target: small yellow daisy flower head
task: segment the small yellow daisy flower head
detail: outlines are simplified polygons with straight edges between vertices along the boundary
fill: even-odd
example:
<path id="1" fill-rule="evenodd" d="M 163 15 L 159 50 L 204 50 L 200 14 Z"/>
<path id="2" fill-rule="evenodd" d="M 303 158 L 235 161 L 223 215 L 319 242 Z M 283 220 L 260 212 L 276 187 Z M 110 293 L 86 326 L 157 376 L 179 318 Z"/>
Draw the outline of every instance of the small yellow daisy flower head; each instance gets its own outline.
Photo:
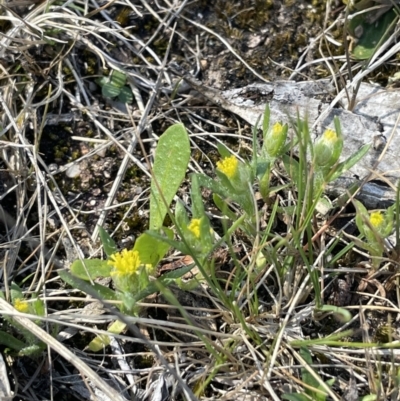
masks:
<path id="1" fill-rule="evenodd" d="M 195 218 L 194 220 L 193 218 L 188 226 L 188 228 L 196 238 L 200 238 L 200 231 L 201 219 L 197 219 Z"/>
<path id="2" fill-rule="evenodd" d="M 327 129 L 317 142 L 314 149 L 315 159 L 317 166 L 322 167 L 326 167 L 330 168 L 337 162 L 341 154 L 343 145 L 343 138 L 338 135 L 335 131 L 331 129 Z"/>
<path id="3" fill-rule="evenodd" d="M 274 158 L 280 156 L 283 148 L 286 141 L 288 128 L 286 124 L 282 125 L 280 122 L 276 122 L 272 127 L 272 128 L 267 134 L 264 139 L 264 147 L 268 155 L 269 156 Z"/>
<path id="4" fill-rule="evenodd" d="M 236 175 L 238 171 L 238 162 L 237 158 L 233 155 L 232 156 L 223 158 L 223 159 L 217 162 L 217 169 L 223 173 L 230 179 L 234 178 Z"/>
<path id="5" fill-rule="evenodd" d="M 371 227 L 369 227 L 364 224 L 364 234 L 370 242 L 376 242 L 376 234 L 378 234 L 380 238 L 384 239 L 389 236 L 392 231 L 393 227 L 393 222 L 394 220 L 392 211 L 388 211 L 384 213 L 378 211 L 372 212 L 369 216 L 369 222 Z M 370 231 L 372 227 L 373 231 Z"/>
<path id="6" fill-rule="evenodd" d="M 373 227 L 378 230 L 381 228 L 385 221 L 383 214 L 380 212 L 372 212 L 370 216 L 370 222 Z"/>
<path id="7" fill-rule="evenodd" d="M 14 304 L 15 309 L 20 312 L 23 313 L 28 313 L 29 311 L 29 303 L 26 301 L 22 299 L 18 298 L 19 299 L 15 299 Z"/>
<path id="8" fill-rule="evenodd" d="M 138 269 L 141 263 L 138 251 L 124 249 L 122 252 L 113 254 L 108 262 L 109 265 L 113 266 L 113 271 L 111 271 L 111 276 L 129 276 L 137 273 Z"/>
<path id="9" fill-rule="evenodd" d="M 116 288 L 121 291 L 135 291 L 135 289 L 138 285 L 139 276 L 142 268 L 144 267 L 148 273 L 151 273 L 153 267 L 149 264 L 143 265 L 140 259 L 139 252 L 134 250 L 129 250 L 125 249 L 120 252 L 112 255 L 107 263 L 113 268 L 110 273 Z"/>

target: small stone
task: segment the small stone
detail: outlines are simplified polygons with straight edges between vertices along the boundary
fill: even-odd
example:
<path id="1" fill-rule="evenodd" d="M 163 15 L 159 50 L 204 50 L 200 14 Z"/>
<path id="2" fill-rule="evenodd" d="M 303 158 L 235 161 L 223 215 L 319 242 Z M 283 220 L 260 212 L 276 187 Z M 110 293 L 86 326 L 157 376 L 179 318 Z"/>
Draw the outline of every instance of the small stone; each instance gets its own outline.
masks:
<path id="1" fill-rule="evenodd" d="M 75 178 L 79 176 L 80 174 L 80 168 L 78 164 L 73 164 L 66 170 L 66 174 L 68 178 Z"/>

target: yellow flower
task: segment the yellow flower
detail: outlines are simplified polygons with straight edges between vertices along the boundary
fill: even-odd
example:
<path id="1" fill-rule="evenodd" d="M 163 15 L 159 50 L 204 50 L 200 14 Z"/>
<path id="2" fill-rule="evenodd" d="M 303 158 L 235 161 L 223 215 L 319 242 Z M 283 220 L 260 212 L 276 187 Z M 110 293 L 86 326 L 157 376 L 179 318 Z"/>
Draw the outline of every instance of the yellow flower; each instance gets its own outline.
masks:
<path id="1" fill-rule="evenodd" d="M 16 310 L 22 313 L 28 313 L 29 311 L 29 304 L 27 301 L 17 298 L 14 302 L 14 306 Z"/>
<path id="2" fill-rule="evenodd" d="M 384 222 L 384 218 L 381 212 L 372 212 L 370 216 L 370 222 L 373 227 L 379 229 L 382 225 Z"/>
<path id="3" fill-rule="evenodd" d="M 193 234 L 196 238 L 200 238 L 200 227 L 201 219 L 192 219 L 188 227 L 188 228 Z"/>
<path id="4" fill-rule="evenodd" d="M 233 156 L 223 158 L 223 159 L 217 162 L 217 169 L 221 171 L 223 173 L 229 178 L 233 178 L 236 174 L 238 169 L 238 161 L 236 157 L 232 155 Z"/>
<path id="5" fill-rule="evenodd" d="M 113 254 L 108 262 L 108 264 L 114 267 L 114 271 L 111 271 L 111 276 L 122 277 L 132 276 L 138 272 L 139 268 L 142 264 L 139 255 L 138 251 L 124 249 L 122 252 Z"/>
<path id="6" fill-rule="evenodd" d="M 333 143 L 337 141 L 338 139 L 338 137 L 335 131 L 331 129 L 327 129 L 324 133 L 323 136 L 323 140 L 327 141 L 328 142 Z"/>
<path id="7" fill-rule="evenodd" d="M 121 252 L 111 255 L 111 256 L 107 263 L 114 268 L 109 272 L 113 280 L 113 283 L 116 289 L 121 292 L 135 294 L 139 292 L 147 286 L 149 281 L 149 275 L 153 273 L 154 267 L 150 264 L 144 264 L 140 259 L 139 251 L 125 249 Z"/>
<path id="8" fill-rule="evenodd" d="M 272 130 L 272 135 L 275 137 L 279 137 L 281 135 L 283 128 L 282 124 L 279 122 L 278 122 L 274 124 Z"/>

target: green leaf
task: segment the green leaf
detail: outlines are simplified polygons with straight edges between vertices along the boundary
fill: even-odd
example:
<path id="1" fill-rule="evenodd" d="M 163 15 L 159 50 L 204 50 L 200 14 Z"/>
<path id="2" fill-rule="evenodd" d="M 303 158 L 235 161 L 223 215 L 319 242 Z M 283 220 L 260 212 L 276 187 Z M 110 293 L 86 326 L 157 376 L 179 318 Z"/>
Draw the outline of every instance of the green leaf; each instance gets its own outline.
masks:
<path id="1" fill-rule="evenodd" d="M 86 259 L 82 260 L 77 260 L 72 263 L 71 268 L 71 273 L 75 276 L 81 279 L 88 281 L 93 280 L 99 277 L 110 277 L 111 267 L 106 260 L 94 259 Z"/>
<path id="2" fill-rule="evenodd" d="M 211 228 L 209 220 L 205 214 L 201 219 L 200 222 L 200 235 L 201 249 L 198 253 L 198 256 L 202 255 L 203 256 L 207 256 L 208 253 L 212 250 L 213 246 L 213 232 Z"/>
<path id="3" fill-rule="evenodd" d="M 184 254 L 190 254 L 190 250 L 187 247 L 184 242 L 171 239 L 161 235 L 156 231 L 149 230 L 145 233 L 159 240 L 164 242 L 170 246 L 170 247 L 174 248 Z"/>
<path id="4" fill-rule="evenodd" d="M 363 158 L 366 153 L 368 152 L 371 145 L 369 144 L 364 144 L 360 149 L 347 159 L 343 162 L 339 163 L 333 173 L 329 176 L 329 180 L 330 182 L 335 180 L 351 168 L 359 161 Z"/>
<path id="5" fill-rule="evenodd" d="M 318 380 L 306 369 L 302 367 L 301 372 L 303 381 L 308 385 L 325 393 L 327 392 L 322 386 Z M 318 401 L 325 401 L 327 396 L 326 395 L 308 388 L 306 388 L 305 391 L 313 400 Z M 310 351 L 306 348 L 302 347 L 299 352 L 302 358 L 303 358 L 307 365 L 311 365 L 313 362 L 312 357 Z M 334 379 L 332 383 L 333 385 Z"/>
<path id="6" fill-rule="evenodd" d="M 227 158 L 231 156 L 232 156 L 232 154 L 226 146 L 221 143 L 218 142 L 217 145 L 218 153 L 220 154 L 221 158 Z"/>
<path id="7" fill-rule="evenodd" d="M 102 350 L 107 346 L 110 344 L 110 338 L 108 335 L 104 334 L 99 334 L 88 344 L 88 349 L 93 352 L 98 352 Z"/>
<path id="8" fill-rule="evenodd" d="M 40 316 L 45 316 L 45 308 L 43 300 L 36 298 L 31 304 L 35 315 Z"/>
<path id="9" fill-rule="evenodd" d="M 17 339 L 13 336 L 3 331 L 0 331 L 0 344 L 1 344 L 14 350 L 19 351 L 25 347 L 26 345 L 25 343 Z"/>
<path id="10" fill-rule="evenodd" d="M 333 209 L 333 207 L 332 203 L 329 198 L 325 197 L 321 197 L 323 198 L 318 199 L 316 207 L 317 212 L 325 216 L 329 211 Z"/>
<path id="11" fill-rule="evenodd" d="M 132 91 L 129 86 L 126 86 L 122 87 L 118 97 L 119 100 L 124 103 L 131 104 L 133 100 L 133 96 Z"/>
<path id="12" fill-rule="evenodd" d="M 175 124 L 167 129 L 158 142 L 153 169 L 154 176 L 151 183 L 150 210 L 150 229 L 157 230 L 161 228 L 168 209 L 179 187 L 185 176 L 190 157 L 190 147 L 189 138 L 185 127 L 181 124 Z"/>
<path id="13" fill-rule="evenodd" d="M 99 235 L 105 252 L 108 258 L 112 255 L 117 252 L 117 247 L 115 242 L 107 232 L 106 230 L 99 226 Z"/>
<path id="14" fill-rule="evenodd" d="M 218 194 L 223 199 L 229 199 L 233 200 L 237 198 L 236 192 L 235 191 L 228 178 L 222 173 L 216 170 L 216 174 L 220 180 L 220 182 L 202 174 L 198 174 L 198 181 L 200 185 L 211 190 L 214 194 Z"/>
<path id="15" fill-rule="evenodd" d="M 259 161 L 256 165 L 256 170 L 255 175 L 258 179 L 262 179 L 264 176 L 266 172 L 270 170 L 270 165 L 271 163 L 266 159 L 259 159 Z"/>
<path id="16" fill-rule="evenodd" d="M 202 198 L 197 174 L 193 174 L 191 177 L 191 181 L 192 185 L 191 188 L 191 192 L 192 210 L 193 218 L 200 218 L 205 215 L 204 204 L 203 198 Z"/>
<path id="17" fill-rule="evenodd" d="M 353 36 L 357 37 L 356 30 L 362 31 L 361 36 L 357 39 L 357 44 L 352 51 L 352 55 L 359 60 L 363 60 L 368 59 L 373 56 L 378 47 L 383 41 L 387 39 L 394 27 L 395 22 L 398 17 L 394 8 L 381 16 L 378 20 L 373 23 L 368 22 L 369 13 L 360 14 L 351 19 L 349 25 L 349 29 Z"/>
<path id="18" fill-rule="evenodd" d="M 40 343 L 42 344 L 36 344 L 24 347 L 19 352 L 19 356 L 27 356 L 34 357 L 38 356 L 44 351 L 45 347 L 46 347 L 44 343 Z"/>
<path id="19" fill-rule="evenodd" d="M 90 351 L 94 352 L 98 352 L 100 351 L 110 344 L 110 336 L 109 336 L 105 334 L 99 334 L 90 342 L 88 347 Z M 113 334 L 120 334 L 126 328 L 126 324 L 121 322 L 117 320 L 116 322 L 115 320 L 107 330 L 109 332 Z"/>
<path id="20" fill-rule="evenodd" d="M 124 87 L 126 83 L 126 78 L 127 80 L 126 74 L 116 70 L 113 70 L 110 76 L 110 81 L 109 81 L 113 86 L 118 88 L 120 89 Z"/>
<path id="21" fill-rule="evenodd" d="M 350 337 L 354 335 L 354 330 L 350 329 L 350 330 L 343 331 L 339 333 L 332 334 L 325 337 L 309 340 L 294 340 L 289 342 L 290 345 L 297 348 L 308 347 L 315 345 L 332 345 L 332 343 L 335 343 L 335 346 L 340 346 L 338 347 L 344 346 L 345 343 L 340 341 L 342 339 L 346 337 Z"/>
<path id="22" fill-rule="evenodd" d="M 228 205 L 219 195 L 215 194 L 213 194 L 213 200 L 218 209 L 226 216 L 233 221 L 235 221 L 237 218 L 236 214 L 230 210 Z"/>
<path id="23" fill-rule="evenodd" d="M 282 398 L 283 400 L 294 401 L 310 401 L 310 398 L 302 394 L 283 394 Z"/>
<path id="24" fill-rule="evenodd" d="M 264 174 L 259 181 L 259 185 L 261 196 L 262 196 L 264 201 L 265 201 L 268 199 L 270 184 L 270 166 L 268 163 L 268 167 Z"/>
<path id="25" fill-rule="evenodd" d="M 150 264 L 155 268 L 168 251 L 170 247 L 169 244 L 148 234 L 149 233 L 144 233 L 139 236 L 135 242 L 134 249 L 136 251 L 138 251 L 141 263 L 144 264 Z M 173 232 L 167 228 L 163 228 L 164 232 L 167 234 L 167 238 L 172 239 L 173 237 Z"/>
<path id="26" fill-rule="evenodd" d="M 120 94 L 121 90 L 119 87 L 113 85 L 112 83 L 108 82 L 102 86 L 102 93 L 103 97 L 112 99 Z"/>
<path id="27" fill-rule="evenodd" d="M 212 185 L 207 187 L 213 191 L 213 192 L 219 195 L 224 199 L 238 203 L 245 212 L 249 216 L 254 214 L 253 196 L 248 185 L 249 182 L 252 182 L 248 174 L 248 170 L 244 166 L 243 168 L 239 165 L 240 182 L 243 184 L 239 186 L 237 185 L 233 186 L 230 180 L 222 172 L 216 171 L 218 177 L 220 182 L 216 180 L 211 180 L 210 183 Z M 202 176 L 198 174 L 199 178 L 199 182 L 202 184 L 208 181 L 203 180 Z"/>
<path id="28" fill-rule="evenodd" d="M 335 378 L 330 378 L 332 379 L 329 379 L 325 382 L 331 389 L 336 380 Z"/>
<path id="29" fill-rule="evenodd" d="M 252 158 L 250 162 L 252 172 L 254 176 L 257 176 L 257 169 L 259 156 L 259 152 L 258 135 L 258 126 L 261 115 L 257 120 L 255 126 L 253 127 L 252 134 L 253 139 L 252 140 Z"/>
<path id="30" fill-rule="evenodd" d="M 225 174 L 218 170 L 216 170 L 216 176 L 218 177 L 219 181 L 215 180 L 212 180 L 213 184 L 213 186 L 208 188 L 213 191 L 213 192 L 225 195 L 222 195 L 228 198 L 234 198 L 237 191 L 236 191 L 228 177 Z M 199 174 L 199 180 L 200 184 L 203 181 L 201 177 L 201 174 Z"/>
<path id="31" fill-rule="evenodd" d="M 109 82 L 109 78 L 104 76 L 103 77 L 97 78 L 95 81 L 98 85 L 102 87 L 103 86 L 107 83 Z"/>
<path id="32" fill-rule="evenodd" d="M 178 200 L 175 207 L 175 222 L 177 226 L 183 230 L 189 225 L 189 221 L 187 213 L 185 207 L 183 203 L 179 198 Z"/>
<path id="33" fill-rule="evenodd" d="M 104 286 L 100 285 L 96 283 L 93 285 L 77 277 L 76 277 L 64 270 L 59 270 L 58 273 L 61 279 L 71 286 L 71 287 L 76 288 L 85 293 L 96 297 L 101 299 L 108 300 L 119 300 L 118 295 L 116 292 Z"/>
<path id="34" fill-rule="evenodd" d="M 267 102 L 265 109 L 263 120 L 263 127 L 262 125 L 263 133 L 264 140 L 268 132 L 270 123 L 270 110 L 269 105 Z"/>
<path id="35" fill-rule="evenodd" d="M 342 308 L 332 305 L 323 305 L 319 308 L 315 310 L 317 311 L 326 312 L 332 312 L 340 321 L 344 323 L 348 322 L 352 319 L 352 315 L 351 312 L 346 309 Z"/>
<path id="36" fill-rule="evenodd" d="M 312 387 L 317 388 L 319 387 L 319 383 L 314 377 L 307 369 L 303 368 L 301 370 L 302 380 L 308 385 Z M 311 365 L 313 363 L 312 358 L 310 351 L 306 348 L 301 348 L 299 352 L 301 356 L 305 361 L 307 365 Z M 316 392 L 310 389 L 305 389 L 306 393 L 314 398 L 317 398 L 319 401 L 319 398 Z"/>
<path id="37" fill-rule="evenodd" d="M 11 292 L 10 290 L 11 300 L 14 305 L 16 299 L 24 299 L 24 296 L 22 291 L 18 285 L 16 283 L 12 282 L 11 285 Z"/>
<path id="38" fill-rule="evenodd" d="M 178 279 L 187 273 L 192 270 L 195 264 L 191 264 L 191 265 L 180 268 L 167 273 L 163 275 L 156 280 L 150 283 L 147 288 L 143 289 L 140 293 L 133 296 L 132 301 L 133 304 L 138 302 L 143 299 L 153 294 L 154 293 L 159 291 L 160 285 L 161 283 L 162 287 L 167 287 L 172 284 Z"/>
<path id="39" fill-rule="evenodd" d="M 170 285 L 173 281 L 179 278 L 180 278 L 192 270 L 195 265 L 193 262 L 192 264 L 171 271 L 162 275 L 158 280 L 159 281 L 165 286 L 166 286 Z"/>
<path id="40" fill-rule="evenodd" d="M 283 155 L 282 157 L 282 161 L 284 162 L 285 169 L 291 178 L 291 179 L 295 185 L 299 185 L 300 184 L 299 180 L 300 176 L 300 166 L 299 164 L 294 158 L 287 155 Z M 303 174 L 301 174 L 303 177 L 305 183 L 305 178 Z"/>
<path id="41" fill-rule="evenodd" d="M 377 395 L 371 394 L 369 395 L 367 395 L 361 398 L 361 401 L 376 401 L 377 399 Z"/>

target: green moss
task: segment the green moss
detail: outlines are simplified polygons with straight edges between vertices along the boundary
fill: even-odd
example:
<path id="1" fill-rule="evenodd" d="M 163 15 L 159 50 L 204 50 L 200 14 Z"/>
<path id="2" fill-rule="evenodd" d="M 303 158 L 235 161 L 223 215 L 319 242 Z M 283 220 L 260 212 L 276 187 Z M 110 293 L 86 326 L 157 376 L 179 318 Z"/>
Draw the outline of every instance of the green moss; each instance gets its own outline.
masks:
<path id="1" fill-rule="evenodd" d="M 129 167 L 126 172 L 125 177 L 128 179 L 132 179 L 137 178 L 139 170 L 139 169 L 136 165 L 132 165 L 134 166 Z"/>
<path id="2" fill-rule="evenodd" d="M 71 159 L 74 160 L 78 159 L 80 156 L 80 152 L 77 150 L 76 150 L 72 152 L 71 155 Z"/>
<path id="3" fill-rule="evenodd" d="M 56 160 L 57 160 L 57 159 L 61 161 L 64 157 L 65 154 L 60 149 L 56 148 L 54 152 L 54 156 Z"/>

